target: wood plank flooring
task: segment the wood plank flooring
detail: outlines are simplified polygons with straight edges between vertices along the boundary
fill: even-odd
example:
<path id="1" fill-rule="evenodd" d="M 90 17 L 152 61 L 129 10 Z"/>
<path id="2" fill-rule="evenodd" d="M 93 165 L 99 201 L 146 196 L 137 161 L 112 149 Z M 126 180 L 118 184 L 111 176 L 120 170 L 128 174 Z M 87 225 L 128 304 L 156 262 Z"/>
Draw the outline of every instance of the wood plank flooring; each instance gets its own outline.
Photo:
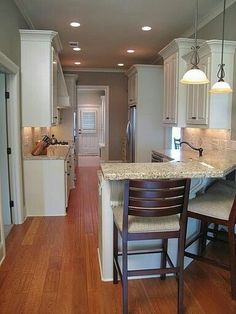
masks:
<path id="1" fill-rule="evenodd" d="M 90 157 L 89 159 L 81 159 L 78 175 L 77 187 L 71 193 L 67 217 L 42 217 L 28 218 L 23 225 L 14 226 L 7 239 L 7 256 L 0 268 L 0 314 L 7 314 L 23 313 L 28 314 L 80 314 L 121 314 L 121 284 L 114 285 L 110 282 L 101 282 L 100 277 L 97 254 L 98 232 L 97 193 L 97 182 L 96 171 L 99 165 L 93 162 L 94 158 Z M 228 272 L 195 261 L 185 272 L 185 301 L 186 313 L 197 314 L 205 313 L 210 314 L 236 313 L 236 302 L 231 300 L 230 293 L 229 276 Z M 129 282 L 129 306 L 131 314 L 152 314 L 156 313 L 171 314 L 176 313 L 176 283 L 174 278 L 169 277 L 164 281 L 157 279 L 133 280 Z"/>

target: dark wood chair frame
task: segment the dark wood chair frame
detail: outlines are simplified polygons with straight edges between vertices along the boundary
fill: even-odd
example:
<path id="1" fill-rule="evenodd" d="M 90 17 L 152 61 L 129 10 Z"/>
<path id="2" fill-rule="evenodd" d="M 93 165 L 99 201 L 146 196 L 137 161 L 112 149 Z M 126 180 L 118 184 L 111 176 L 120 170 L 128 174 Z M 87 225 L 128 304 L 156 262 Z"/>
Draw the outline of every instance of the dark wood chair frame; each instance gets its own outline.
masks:
<path id="1" fill-rule="evenodd" d="M 161 279 L 165 279 L 166 275 L 172 273 L 176 275 L 178 283 L 178 314 L 184 313 L 184 304 L 183 300 L 184 292 L 184 283 L 183 279 L 184 263 L 184 252 L 186 232 L 187 210 L 190 186 L 190 179 L 176 179 L 174 180 L 128 180 L 125 182 L 124 195 L 123 220 L 123 226 L 122 231 L 118 228 L 114 219 L 113 240 L 113 283 L 118 283 L 118 272 L 120 276 L 123 288 L 122 294 L 123 302 L 123 314 L 128 314 L 128 278 L 133 276 L 160 275 Z M 128 233 L 128 215 L 143 217 L 160 217 L 180 214 L 180 229 L 176 231 L 136 233 Z M 156 269 L 150 269 L 128 270 L 128 255 L 143 254 L 149 253 L 161 253 L 161 267 Z M 151 240 L 154 239 L 162 239 L 162 248 L 150 251 L 142 251 L 128 252 L 128 241 L 141 240 Z M 176 267 L 175 267 L 168 254 L 168 238 L 178 238 L 178 254 Z M 118 231 L 122 239 L 122 252 L 118 253 Z M 122 271 L 117 258 L 120 254 L 122 257 Z"/>
<path id="2" fill-rule="evenodd" d="M 228 220 L 219 219 L 192 212 L 191 211 L 191 206 L 187 214 L 188 218 L 192 218 L 200 220 L 201 224 L 199 233 L 192 238 L 186 245 L 185 252 L 185 256 L 208 263 L 222 268 L 230 271 L 231 289 L 231 294 L 233 299 L 236 299 L 236 239 L 234 230 L 236 222 L 236 195 L 231 210 Z M 216 241 L 220 240 L 218 236 L 219 232 L 218 227 L 220 225 L 225 225 L 228 229 L 228 234 L 229 254 L 229 265 L 215 259 L 204 256 L 207 240 Z M 186 249 L 190 247 L 197 240 L 199 241 L 198 246 L 198 250 L 197 254 L 190 253 Z M 210 224 L 213 224 L 213 228 L 210 227 Z M 212 235 L 207 234 L 211 233 Z"/>

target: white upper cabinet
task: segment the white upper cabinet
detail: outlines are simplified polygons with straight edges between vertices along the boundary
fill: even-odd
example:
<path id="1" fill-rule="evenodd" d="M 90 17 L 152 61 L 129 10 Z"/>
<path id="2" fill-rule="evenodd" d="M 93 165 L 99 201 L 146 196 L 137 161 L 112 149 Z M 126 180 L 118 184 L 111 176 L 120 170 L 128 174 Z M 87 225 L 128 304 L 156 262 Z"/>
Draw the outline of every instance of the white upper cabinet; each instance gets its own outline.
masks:
<path id="1" fill-rule="evenodd" d="M 222 128 L 231 129 L 232 94 L 213 94 L 209 93 L 210 88 L 217 80 L 217 74 L 221 60 L 221 40 L 210 40 L 206 41 L 200 40 L 198 42 L 200 46 L 199 53 L 200 59 L 199 68 L 205 72 L 210 82 L 209 84 L 199 85 L 185 85 L 180 83 L 180 80 L 186 71 L 191 68 L 190 60 L 192 55 L 191 47 L 195 42 L 191 39 L 178 38 L 174 40 L 159 53 L 164 59 L 164 100 L 163 123 L 168 126 L 191 127 L 214 128 Z M 226 75 L 225 79 L 232 87 L 233 83 L 234 54 L 235 52 L 236 42 L 229 41 L 225 41 L 224 62 Z"/>
<path id="2" fill-rule="evenodd" d="M 209 84 L 198 84 L 196 85 L 188 85 L 186 86 L 187 90 L 187 124 L 198 125 L 207 125 L 208 123 L 208 118 L 209 96 Z M 200 59 L 199 67 L 206 75 L 209 79 L 210 73 L 210 58 L 209 56 L 205 56 Z"/>
<path id="3" fill-rule="evenodd" d="M 209 92 L 213 84 L 218 80 L 217 75 L 221 61 L 222 40 L 208 40 L 203 43 L 199 51 L 200 62 L 199 65 L 200 69 L 205 72 L 210 82 L 209 84 L 190 86 L 192 85 L 187 85 L 187 126 L 193 126 L 211 128 L 231 129 L 231 123 L 232 99 L 232 94 L 213 94 Z M 236 42 L 229 41 L 225 41 L 224 48 L 225 79 L 232 87 L 233 85 L 234 54 L 236 46 Z M 190 54 L 189 54 L 183 58 L 186 58 L 188 65 L 189 63 Z M 187 66 L 190 68 L 190 65 Z"/>
<path id="4" fill-rule="evenodd" d="M 178 65 L 177 67 L 178 59 L 178 53 L 175 53 L 171 56 L 167 57 L 165 61 L 164 62 L 164 98 L 163 119 L 163 123 L 170 124 L 176 124 L 177 122 L 177 106 L 178 98 L 177 100 L 178 92 L 178 80 L 177 82 L 178 76 Z"/>
<path id="5" fill-rule="evenodd" d="M 164 125 L 171 126 L 175 126 L 184 127 L 186 124 L 186 87 L 180 83 L 180 80 L 184 74 L 187 68 L 187 62 L 182 57 L 190 51 L 194 41 L 191 39 L 182 38 L 178 38 L 173 40 L 173 41 L 158 53 L 163 57 L 164 61 L 164 98 L 163 121 Z"/>
<path id="6" fill-rule="evenodd" d="M 62 68 L 60 62 L 58 62 L 58 70 L 57 74 L 58 79 L 57 86 L 57 96 L 58 98 L 57 103 L 57 107 L 60 108 L 66 108 L 71 106 L 70 100 L 68 92 L 67 87 L 64 76 Z"/>
<path id="7" fill-rule="evenodd" d="M 136 104 L 137 102 L 137 71 L 134 67 L 130 73 L 129 71 L 128 78 L 128 104 L 131 105 Z"/>
<path id="8" fill-rule="evenodd" d="M 57 32 L 52 31 L 30 30 L 20 30 L 21 42 L 21 76 L 22 98 L 22 127 L 49 127 L 59 122 L 57 109 L 61 103 L 69 105 L 68 94 L 67 92 L 67 102 L 60 97 L 65 96 L 66 92 L 62 82 L 60 81 L 64 79 L 60 77 L 62 72 L 59 60 L 58 55 L 62 48 Z"/>

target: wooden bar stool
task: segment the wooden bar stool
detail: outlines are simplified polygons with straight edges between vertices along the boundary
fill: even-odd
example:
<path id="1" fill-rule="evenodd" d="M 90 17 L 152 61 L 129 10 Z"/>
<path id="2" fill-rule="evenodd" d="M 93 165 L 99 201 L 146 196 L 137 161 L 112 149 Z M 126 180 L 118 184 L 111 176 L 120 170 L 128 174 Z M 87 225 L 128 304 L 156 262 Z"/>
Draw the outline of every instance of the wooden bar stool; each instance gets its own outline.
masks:
<path id="1" fill-rule="evenodd" d="M 199 260 L 221 267 L 230 271 L 231 283 L 231 288 L 232 298 L 236 300 L 236 241 L 235 237 L 236 209 L 236 182 L 224 180 L 220 180 L 215 183 L 203 194 L 190 201 L 189 202 L 188 217 L 197 219 L 201 221 L 201 227 L 199 233 L 186 245 L 186 249 L 197 240 L 199 240 L 197 254 L 190 253 L 185 250 L 185 256 Z M 216 235 L 217 231 L 214 225 L 223 225 L 227 227 L 228 231 L 228 237 L 230 261 L 228 265 L 219 261 L 204 256 L 204 252 L 206 247 L 206 241 L 211 240 L 215 241 L 220 239 Z M 209 228 L 209 224 L 213 224 L 213 228 Z M 213 234 L 213 236 L 209 236 L 209 232 Z"/>
<path id="2" fill-rule="evenodd" d="M 184 254 L 187 210 L 190 185 L 190 179 L 179 179 L 177 180 L 129 180 L 125 182 L 124 195 L 124 206 L 116 207 L 113 208 L 114 223 L 113 246 L 113 282 L 118 284 L 118 272 L 122 281 L 123 293 L 123 314 L 128 314 L 128 277 L 150 275 L 161 275 L 161 279 L 165 279 L 166 274 L 173 273 L 177 275 L 178 287 L 178 314 L 183 313 L 184 306 L 183 303 L 184 285 L 183 278 Z M 134 270 L 128 269 L 128 255 L 142 254 L 161 253 L 161 264 L 159 268 Z M 128 241 L 141 240 L 152 240 L 154 239 L 162 239 L 162 248 L 150 251 L 128 252 Z M 175 267 L 167 252 L 169 238 L 178 238 L 178 253 L 177 264 Z M 122 252 L 118 254 L 118 232 L 122 240 Z M 118 260 L 118 255 L 122 255 L 122 269 L 120 266 Z"/>

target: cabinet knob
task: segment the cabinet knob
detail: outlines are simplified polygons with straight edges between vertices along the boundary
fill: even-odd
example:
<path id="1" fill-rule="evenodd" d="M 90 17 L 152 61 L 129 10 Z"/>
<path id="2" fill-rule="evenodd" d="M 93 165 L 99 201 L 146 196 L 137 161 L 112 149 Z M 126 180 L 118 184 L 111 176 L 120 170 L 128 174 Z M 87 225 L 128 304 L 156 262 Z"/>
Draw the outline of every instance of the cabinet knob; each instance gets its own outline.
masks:
<path id="1" fill-rule="evenodd" d="M 194 117 L 193 115 L 192 119 L 196 119 L 195 115 Z"/>
<path id="2" fill-rule="evenodd" d="M 169 120 L 171 118 L 167 117 L 166 116 L 166 120 Z"/>
<path id="3" fill-rule="evenodd" d="M 67 173 L 67 176 L 70 176 L 70 173 Z"/>

